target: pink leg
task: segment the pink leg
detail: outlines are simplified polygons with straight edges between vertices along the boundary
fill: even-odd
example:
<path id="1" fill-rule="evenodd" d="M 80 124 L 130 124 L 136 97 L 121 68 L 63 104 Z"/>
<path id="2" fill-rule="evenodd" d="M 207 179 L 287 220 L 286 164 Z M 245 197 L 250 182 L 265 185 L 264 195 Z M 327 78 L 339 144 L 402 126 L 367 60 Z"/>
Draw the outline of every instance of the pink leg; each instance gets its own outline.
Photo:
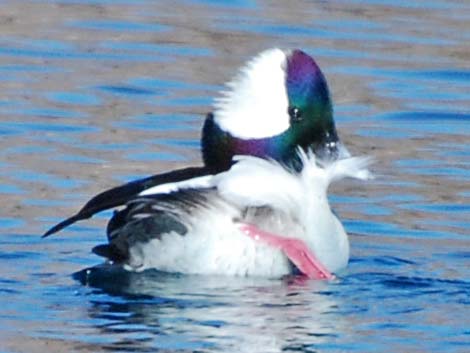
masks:
<path id="1" fill-rule="evenodd" d="M 261 241 L 270 245 L 281 249 L 284 253 L 300 271 L 308 277 L 314 279 L 326 279 L 330 280 L 336 277 L 328 271 L 313 254 L 302 240 L 289 238 L 267 232 L 266 232 L 251 224 L 242 223 L 239 228 L 247 235 L 255 240 Z"/>

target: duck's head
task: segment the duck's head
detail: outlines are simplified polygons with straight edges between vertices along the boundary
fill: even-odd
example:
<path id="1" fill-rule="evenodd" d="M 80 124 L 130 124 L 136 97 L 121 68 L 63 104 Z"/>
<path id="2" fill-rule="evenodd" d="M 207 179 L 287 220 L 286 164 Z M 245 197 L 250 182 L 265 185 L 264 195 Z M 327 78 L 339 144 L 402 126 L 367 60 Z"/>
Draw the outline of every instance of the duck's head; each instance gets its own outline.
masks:
<path id="1" fill-rule="evenodd" d="M 220 98 L 216 99 L 214 112 L 208 115 L 203 128 L 202 142 L 203 158 L 206 165 L 216 171 L 229 168 L 233 155 L 250 155 L 288 162 L 297 155 L 295 148 L 312 149 L 319 158 L 334 159 L 349 154 L 340 142 L 336 131 L 330 95 L 325 77 L 312 57 L 300 50 L 285 51 L 278 49 L 271 49 L 261 53 L 245 65 L 234 79 L 227 84 L 227 89 Z"/>

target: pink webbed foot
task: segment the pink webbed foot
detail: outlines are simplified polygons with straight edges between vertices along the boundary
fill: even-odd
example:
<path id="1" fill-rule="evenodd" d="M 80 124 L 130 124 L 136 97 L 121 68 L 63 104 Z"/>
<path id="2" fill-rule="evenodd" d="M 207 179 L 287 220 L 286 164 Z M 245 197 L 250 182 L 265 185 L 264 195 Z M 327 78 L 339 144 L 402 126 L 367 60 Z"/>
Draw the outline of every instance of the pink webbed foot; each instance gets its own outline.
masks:
<path id="1" fill-rule="evenodd" d="M 330 280 L 336 278 L 319 261 L 302 240 L 296 239 L 288 238 L 275 234 L 264 231 L 255 226 L 250 224 L 242 223 L 239 228 L 248 236 L 255 240 L 263 242 L 274 247 L 281 249 L 289 259 L 303 274 L 312 279 L 326 279 Z"/>

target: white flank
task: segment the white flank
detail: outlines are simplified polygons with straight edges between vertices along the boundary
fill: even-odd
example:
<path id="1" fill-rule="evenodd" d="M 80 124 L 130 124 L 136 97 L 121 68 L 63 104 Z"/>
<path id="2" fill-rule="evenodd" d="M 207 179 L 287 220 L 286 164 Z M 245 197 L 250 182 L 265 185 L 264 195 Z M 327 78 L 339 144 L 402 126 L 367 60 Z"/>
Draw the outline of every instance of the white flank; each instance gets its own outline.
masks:
<path id="1" fill-rule="evenodd" d="M 215 109 L 214 116 L 216 122 L 220 128 L 238 138 L 249 139 L 272 137 L 281 133 L 289 128 L 288 101 L 285 83 L 286 54 L 282 50 L 275 48 L 261 53 L 246 64 L 234 79 L 227 84 L 228 89 L 222 92 L 222 97 L 216 99 L 214 105 Z"/>

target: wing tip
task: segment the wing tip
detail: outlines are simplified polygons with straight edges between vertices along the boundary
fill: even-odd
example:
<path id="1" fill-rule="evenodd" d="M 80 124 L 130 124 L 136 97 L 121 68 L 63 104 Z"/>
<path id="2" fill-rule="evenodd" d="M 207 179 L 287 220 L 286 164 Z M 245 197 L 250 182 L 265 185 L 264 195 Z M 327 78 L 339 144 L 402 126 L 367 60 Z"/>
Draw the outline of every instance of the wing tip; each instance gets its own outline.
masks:
<path id="1" fill-rule="evenodd" d="M 87 218 L 85 217 L 79 213 L 62 221 L 51 228 L 42 235 L 41 238 L 46 238 L 58 232 L 72 224 L 78 221 Z"/>

